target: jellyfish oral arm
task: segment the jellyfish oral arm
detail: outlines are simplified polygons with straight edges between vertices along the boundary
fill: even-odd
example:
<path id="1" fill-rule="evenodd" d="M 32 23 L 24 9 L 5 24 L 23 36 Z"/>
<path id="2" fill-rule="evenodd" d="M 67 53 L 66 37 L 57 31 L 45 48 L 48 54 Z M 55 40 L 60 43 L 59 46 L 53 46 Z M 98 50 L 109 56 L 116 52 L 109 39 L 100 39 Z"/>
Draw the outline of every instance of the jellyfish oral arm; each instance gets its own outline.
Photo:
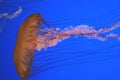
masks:
<path id="1" fill-rule="evenodd" d="M 119 27 L 120 27 L 120 21 L 118 21 L 116 22 L 110 26 L 109 27 L 101 28 L 98 30 L 99 33 L 108 32 Z"/>
<path id="2" fill-rule="evenodd" d="M 44 32 L 45 31 L 47 32 L 41 35 L 40 33 L 37 39 L 37 40 L 36 44 L 37 42 L 36 50 L 41 50 L 43 48 L 51 47 L 56 45 L 57 43 L 62 41 L 63 40 L 67 39 L 71 36 L 83 36 L 88 38 L 89 39 L 96 39 L 102 41 L 104 41 L 111 38 L 119 39 L 120 41 L 120 36 L 117 34 L 112 33 L 103 35 L 101 36 L 102 33 L 108 32 L 114 29 L 119 27 L 120 25 L 120 21 L 115 22 L 113 25 L 112 25 L 108 27 L 98 29 L 98 30 L 94 28 L 87 25 L 81 25 L 74 27 L 73 27 L 69 29 L 60 30 L 59 28 L 54 28 L 53 30 L 53 28 L 41 30 L 42 31 Z"/>
<path id="3" fill-rule="evenodd" d="M 10 15 L 8 13 L 4 13 L 0 14 L 0 18 L 5 18 L 3 17 L 10 19 L 14 18 L 15 17 L 21 13 L 22 12 L 22 8 L 20 6 L 17 11 Z"/>

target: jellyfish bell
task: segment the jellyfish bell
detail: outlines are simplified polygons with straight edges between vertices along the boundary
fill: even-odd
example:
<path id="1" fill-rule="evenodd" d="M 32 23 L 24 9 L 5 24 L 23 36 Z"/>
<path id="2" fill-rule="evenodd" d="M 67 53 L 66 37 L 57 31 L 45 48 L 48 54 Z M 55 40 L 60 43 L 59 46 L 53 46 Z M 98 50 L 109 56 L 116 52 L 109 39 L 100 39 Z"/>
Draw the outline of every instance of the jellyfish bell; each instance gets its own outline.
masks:
<path id="1" fill-rule="evenodd" d="M 39 31 L 40 31 L 40 24 L 45 22 L 43 20 L 41 14 L 35 13 L 37 14 L 33 14 L 28 17 L 23 23 L 19 29 L 17 39 L 15 48 L 14 53 L 14 61 L 16 68 L 17 71 L 20 77 L 24 80 L 28 78 L 29 76 L 32 63 L 32 62 L 34 55 L 35 48 L 37 44 L 36 43 Z"/>

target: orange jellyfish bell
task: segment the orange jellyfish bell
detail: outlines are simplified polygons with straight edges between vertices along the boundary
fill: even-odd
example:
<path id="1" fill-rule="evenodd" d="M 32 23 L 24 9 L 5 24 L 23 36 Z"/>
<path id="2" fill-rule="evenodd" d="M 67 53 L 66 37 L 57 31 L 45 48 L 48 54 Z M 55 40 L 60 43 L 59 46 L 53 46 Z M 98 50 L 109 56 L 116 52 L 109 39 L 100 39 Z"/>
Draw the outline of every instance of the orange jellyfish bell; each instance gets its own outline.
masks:
<path id="1" fill-rule="evenodd" d="M 36 42 L 40 28 L 41 27 L 39 27 L 42 22 L 45 22 L 46 24 L 45 19 L 44 21 L 41 15 L 42 14 L 37 13 L 38 14 L 33 14 L 28 17 L 23 23 L 20 27 L 19 31 L 18 32 L 17 39 L 14 52 L 14 63 L 16 67 L 16 69 L 18 73 L 21 78 L 21 79 L 25 80 L 29 77 L 30 73 L 30 70 L 32 65 L 32 61 L 34 56 L 34 52 L 37 44 L 36 43 Z"/>

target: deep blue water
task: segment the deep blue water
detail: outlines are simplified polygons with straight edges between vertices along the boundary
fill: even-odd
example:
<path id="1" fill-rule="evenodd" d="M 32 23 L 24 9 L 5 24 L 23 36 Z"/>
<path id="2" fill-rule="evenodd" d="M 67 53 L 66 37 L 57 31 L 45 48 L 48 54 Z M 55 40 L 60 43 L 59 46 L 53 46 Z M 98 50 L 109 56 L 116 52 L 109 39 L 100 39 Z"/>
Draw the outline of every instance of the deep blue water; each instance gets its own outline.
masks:
<path id="1" fill-rule="evenodd" d="M 2 32 L 0 32 L 0 80 L 21 80 L 18 76 L 13 61 L 13 54 L 16 40 L 17 32 L 19 28 L 22 23 L 27 17 L 33 13 L 41 13 L 44 19 L 50 24 L 54 27 L 58 27 L 62 29 L 71 25 L 76 26 L 80 24 L 84 24 L 92 26 L 96 28 L 100 28 L 108 26 L 120 19 L 120 0 L 32 0 L 34 1 L 26 0 L 27 1 L 21 0 L 1 0 L 7 3 L 6 4 L 2 3 L 0 5 L 0 13 L 6 12 L 10 14 L 17 10 L 20 5 L 23 9 L 22 13 L 15 18 L 8 21 L 4 27 Z M 34 57 L 38 59 L 35 63 L 36 64 L 40 63 L 39 68 L 33 73 L 38 73 L 27 80 L 120 80 L 120 40 L 114 39 L 110 39 L 103 42 L 98 40 L 83 38 L 85 37 L 80 37 L 76 38 L 72 37 L 68 39 L 67 39 L 55 46 L 39 52 L 35 50 L 35 53 L 41 53 L 41 55 Z M 112 31 L 112 32 L 120 35 L 119 30 L 120 32 L 120 28 L 118 28 Z M 1 18 L 3 19 L 0 19 L 0 24 L 6 20 L 6 19 Z M 42 27 L 46 27 L 43 23 Z M 36 72 L 38 71 L 39 73 Z"/>

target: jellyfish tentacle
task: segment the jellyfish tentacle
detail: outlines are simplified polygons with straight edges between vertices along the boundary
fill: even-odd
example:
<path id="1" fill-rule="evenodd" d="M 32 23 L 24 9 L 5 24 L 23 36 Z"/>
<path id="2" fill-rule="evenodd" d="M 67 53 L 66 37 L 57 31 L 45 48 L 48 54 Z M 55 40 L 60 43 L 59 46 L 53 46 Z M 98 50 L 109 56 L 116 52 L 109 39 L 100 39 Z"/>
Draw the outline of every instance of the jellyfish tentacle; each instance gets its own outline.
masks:
<path id="1" fill-rule="evenodd" d="M 89 61 L 75 62 L 62 64 L 53 65 L 46 68 L 41 69 L 41 66 L 40 68 L 37 72 L 36 70 L 35 72 L 30 74 L 30 78 L 31 77 L 40 73 L 47 70 L 56 68 L 61 67 L 73 65 L 77 64 L 75 65 L 81 64 L 93 62 L 99 62 L 109 60 L 112 58 L 112 59 L 115 58 L 119 58 L 118 54 L 117 56 L 116 54 L 114 57 L 108 57 L 101 60 Z"/>

